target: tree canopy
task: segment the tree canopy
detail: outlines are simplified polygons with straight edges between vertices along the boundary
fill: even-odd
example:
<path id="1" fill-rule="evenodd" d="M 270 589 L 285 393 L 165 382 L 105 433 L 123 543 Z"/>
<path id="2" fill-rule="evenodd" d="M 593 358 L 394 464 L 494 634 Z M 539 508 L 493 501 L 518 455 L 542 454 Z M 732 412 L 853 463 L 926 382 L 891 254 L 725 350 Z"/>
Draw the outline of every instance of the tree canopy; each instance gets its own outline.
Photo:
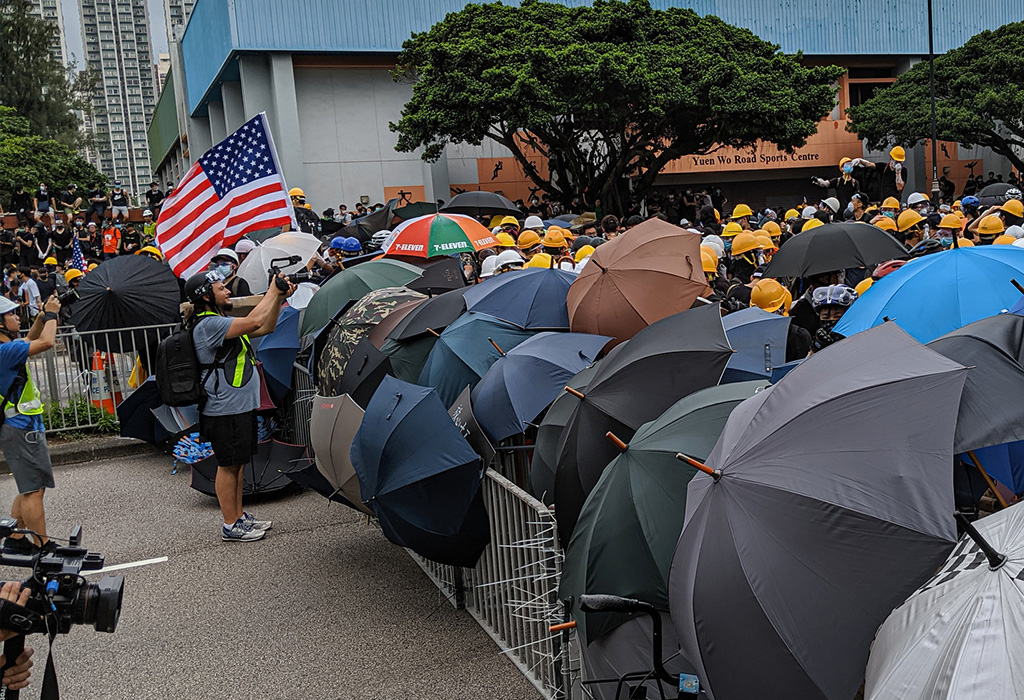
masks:
<path id="1" fill-rule="evenodd" d="M 524 0 L 519 8 L 500 4 L 472 4 L 406 41 L 397 60 L 395 80 L 413 80 L 413 92 L 399 122 L 390 125 L 399 135 L 396 149 L 407 152 L 422 147 L 424 160 L 437 160 L 448 143 L 480 144 L 488 136 L 509 149 L 534 184 L 564 202 L 581 193 L 589 203 L 602 196 L 606 209 L 623 211 L 633 183 L 633 197 L 641 197 L 667 162 L 686 155 L 705 154 L 723 146 L 746 148 L 763 139 L 791 152 L 816 131 L 819 120 L 833 108 L 840 67 L 803 67 L 799 55 L 788 55 L 746 30 L 683 8 L 655 11 L 646 0 L 595 0 L 593 6 L 574 7 L 531 0 Z M 534 154 L 547 158 L 550 175 L 545 177 Z"/>
<path id="2" fill-rule="evenodd" d="M 55 140 L 33 134 L 29 120 L 18 115 L 13 108 L 0 106 L 0 201 L 7 205 L 17 183 L 23 184 L 27 190 L 32 190 L 40 181 L 45 181 L 55 193 L 73 182 L 83 189 L 94 183 L 106 184 L 106 178 L 92 165 L 73 149 Z"/>
<path id="3" fill-rule="evenodd" d="M 938 139 L 987 147 L 1009 159 L 1019 171 L 1024 171 L 1024 161 L 1015 149 L 1024 149 L 1024 21 L 977 34 L 962 46 L 935 58 L 936 119 Z M 847 127 L 866 140 L 871 148 L 882 148 L 893 143 L 909 146 L 931 137 L 928 61 L 922 61 L 863 103 L 848 110 L 852 123 Z"/>
<path id="4" fill-rule="evenodd" d="M 70 145 L 80 144 L 83 139 L 74 110 L 88 111 L 90 107 L 89 97 L 96 78 L 95 71 L 88 71 L 72 78 L 68 66 L 63 66 L 49 51 L 56 29 L 51 23 L 31 15 L 32 3 L 28 0 L 0 0 L 0 104 L 12 107 L 29 120 L 32 133 Z"/>

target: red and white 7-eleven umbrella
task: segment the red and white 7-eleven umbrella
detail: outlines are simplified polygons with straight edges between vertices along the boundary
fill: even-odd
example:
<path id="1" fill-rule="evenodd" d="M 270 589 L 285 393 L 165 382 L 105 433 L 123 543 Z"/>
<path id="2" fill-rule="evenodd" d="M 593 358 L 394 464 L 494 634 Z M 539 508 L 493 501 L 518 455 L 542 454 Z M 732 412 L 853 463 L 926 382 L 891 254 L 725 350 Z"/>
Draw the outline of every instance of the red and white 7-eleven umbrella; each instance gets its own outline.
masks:
<path id="1" fill-rule="evenodd" d="M 428 258 L 468 252 L 472 253 L 482 249 L 497 246 L 498 242 L 487 228 L 471 217 L 457 214 L 437 213 L 411 219 L 399 224 L 385 242 L 382 248 L 384 255 Z"/>

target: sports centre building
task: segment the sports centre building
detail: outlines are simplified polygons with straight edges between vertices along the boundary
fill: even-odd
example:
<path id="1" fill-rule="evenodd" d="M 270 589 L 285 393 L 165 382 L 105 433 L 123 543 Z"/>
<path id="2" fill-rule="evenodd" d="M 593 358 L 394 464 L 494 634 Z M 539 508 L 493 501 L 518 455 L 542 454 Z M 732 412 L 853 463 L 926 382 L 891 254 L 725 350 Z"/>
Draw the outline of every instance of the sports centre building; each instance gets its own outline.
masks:
<path id="1" fill-rule="evenodd" d="M 159 99 L 149 131 L 154 177 L 161 183 L 177 180 L 200 155 L 259 111 L 266 111 L 289 186 L 302 186 L 315 210 L 399 197 L 411 201 L 446 199 L 459 191 L 481 189 L 499 192 L 510 198 L 528 198 L 531 184 L 507 151 L 495 143 L 449 146 L 440 161 L 425 164 L 416 153 L 395 152 L 396 135 L 388 129 L 411 95 L 411 85 L 392 81 L 390 71 L 404 40 L 467 4 L 464 0 L 197 0 L 188 22 L 171 46 L 171 74 Z M 734 202 L 741 197 L 755 206 L 808 193 L 810 176 L 834 177 L 840 156 L 885 160 L 885 155 L 866 151 L 857 136 L 846 131 L 845 109 L 864 100 L 929 54 L 926 0 L 789 0 L 779 3 L 744 0 L 650 0 L 654 7 L 684 6 L 746 28 L 788 52 L 802 51 L 806 63 L 834 63 L 848 69 L 838 84 L 838 103 L 805 146 L 789 156 L 768 145 L 746 152 L 723 151 L 680 159 L 668 165 L 657 183 L 671 188 L 717 183 Z M 946 0 L 935 4 L 934 37 L 937 54 L 961 45 L 977 32 L 1024 18 L 1021 0 Z M 960 186 L 969 174 L 1010 173 L 1008 162 L 988 150 L 941 143 L 938 170 Z M 930 149 L 921 145 L 909 150 L 907 192 L 930 189 Z"/>

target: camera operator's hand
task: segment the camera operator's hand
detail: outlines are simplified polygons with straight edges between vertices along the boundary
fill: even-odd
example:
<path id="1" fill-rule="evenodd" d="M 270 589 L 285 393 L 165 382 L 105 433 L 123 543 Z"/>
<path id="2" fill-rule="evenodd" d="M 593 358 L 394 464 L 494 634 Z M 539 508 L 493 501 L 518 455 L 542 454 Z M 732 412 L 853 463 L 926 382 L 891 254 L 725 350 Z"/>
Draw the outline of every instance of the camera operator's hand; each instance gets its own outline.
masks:
<path id="1" fill-rule="evenodd" d="M 61 310 L 61 305 L 58 298 L 55 293 L 46 301 L 43 308 L 44 312 L 50 312 L 57 313 Z"/>
<path id="2" fill-rule="evenodd" d="M 29 600 L 30 590 L 22 587 L 20 583 L 15 581 L 9 581 L 4 583 L 0 590 L 0 600 L 8 601 L 24 607 Z M 14 637 L 19 633 L 13 631 L 0 629 L 0 642 L 3 642 Z"/>
<path id="3" fill-rule="evenodd" d="M 27 647 L 17 659 L 14 665 L 7 669 L 0 681 L 0 685 L 5 686 L 12 690 L 19 690 L 28 686 L 32 667 L 35 663 L 31 660 L 34 650 Z M 21 583 L 11 581 L 5 583 L 0 589 L 0 599 L 23 606 L 27 604 L 30 592 L 28 588 L 22 588 Z M 15 636 L 19 633 L 6 630 L 0 630 L 0 641 L 5 641 Z M 0 653 L 0 668 L 6 664 L 6 659 Z"/>
<path id="4" fill-rule="evenodd" d="M 276 283 L 273 288 L 278 291 L 282 298 L 288 298 L 292 296 L 296 290 L 296 285 L 289 280 L 283 273 L 278 273 L 277 278 L 287 286 L 287 291 L 282 290 Z"/>

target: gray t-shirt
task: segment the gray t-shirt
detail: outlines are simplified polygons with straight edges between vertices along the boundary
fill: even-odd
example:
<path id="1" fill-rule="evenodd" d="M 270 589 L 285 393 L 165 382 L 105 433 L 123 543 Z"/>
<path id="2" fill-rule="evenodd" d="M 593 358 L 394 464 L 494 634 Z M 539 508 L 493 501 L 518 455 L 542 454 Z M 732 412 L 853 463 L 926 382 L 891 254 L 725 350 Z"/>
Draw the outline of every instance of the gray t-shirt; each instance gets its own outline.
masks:
<path id="1" fill-rule="evenodd" d="M 234 371 L 225 374 L 223 367 L 209 371 L 205 383 L 208 398 L 202 414 L 212 416 L 235 415 L 258 409 L 260 401 L 260 386 L 259 375 L 255 367 L 251 365 L 251 359 L 246 359 L 248 379 L 241 387 L 232 387 L 230 379 Z M 221 316 L 206 316 L 199 319 L 194 328 L 194 342 L 199 362 L 205 364 L 214 362 L 217 352 L 224 343 L 233 319 Z M 228 368 L 234 367 L 235 357 L 227 359 Z"/>

